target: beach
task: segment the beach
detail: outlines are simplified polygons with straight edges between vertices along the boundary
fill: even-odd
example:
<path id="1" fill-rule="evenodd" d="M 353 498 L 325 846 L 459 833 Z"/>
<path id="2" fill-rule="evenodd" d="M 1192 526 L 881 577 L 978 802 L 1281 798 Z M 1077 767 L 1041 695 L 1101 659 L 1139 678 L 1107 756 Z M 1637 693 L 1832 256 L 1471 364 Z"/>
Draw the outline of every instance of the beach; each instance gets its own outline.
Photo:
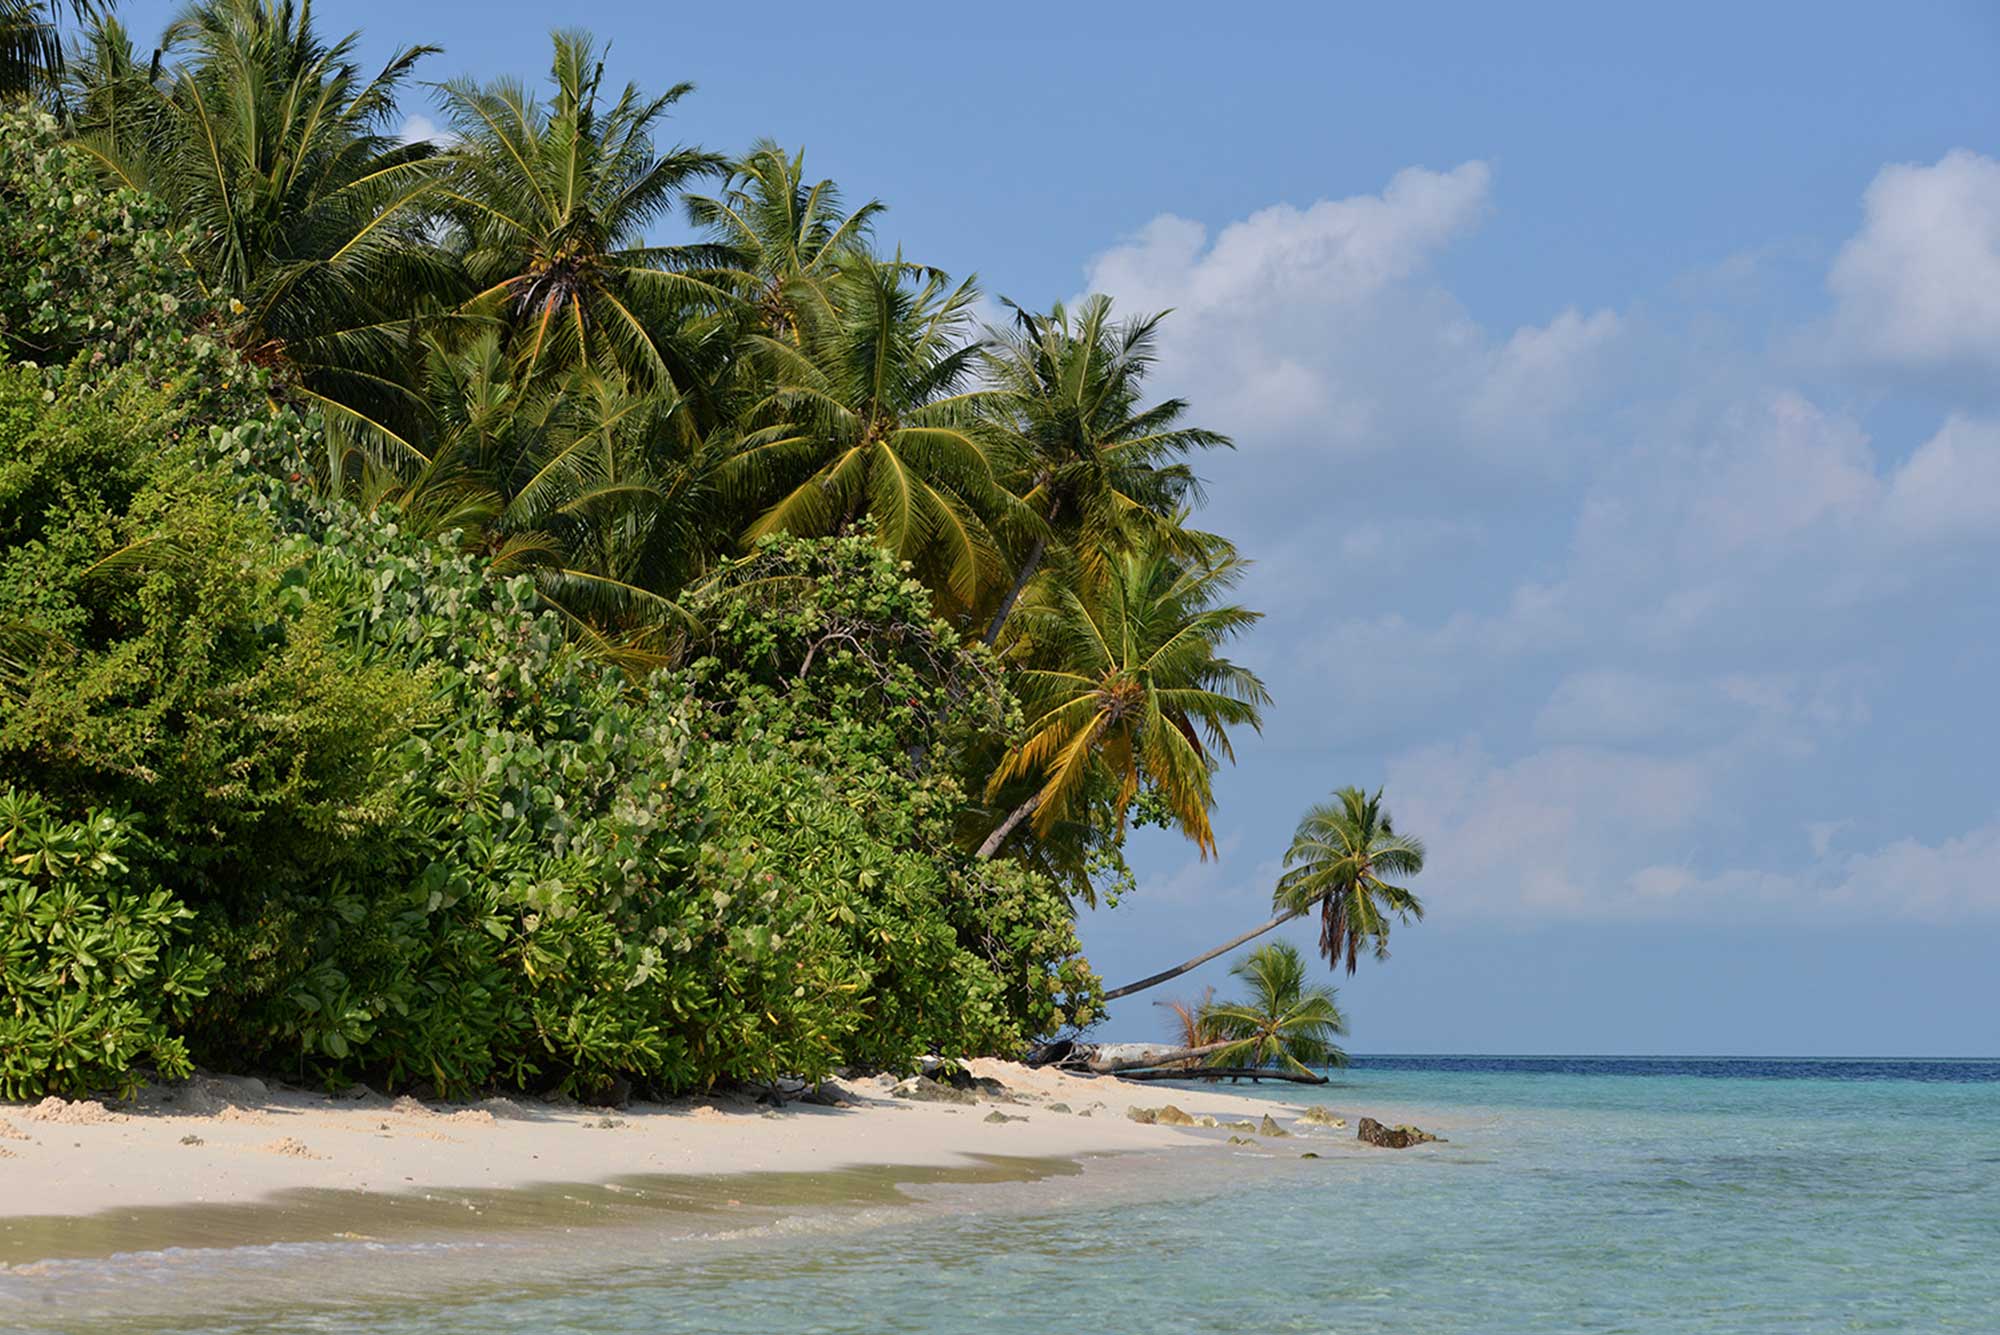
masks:
<path id="1" fill-rule="evenodd" d="M 167 1207 L 244 1205 L 299 1191 L 413 1195 L 444 1190 L 504 1190 L 550 1183 L 597 1183 L 635 1174 L 721 1175 L 818 1172 L 872 1165 L 949 1168 L 974 1164 L 980 1155 L 1057 1160 L 1124 1152 L 1225 1146 L 1232 1129 L 1151 1125 L 1133 1120 L 1128 1110 L 1174 1103 L 1193 1118 L 1253 1121 L 1290 1107 L 1210 1088 L 1168 1090 L 981 1059 L 967 1066 L 978 1085 L 962 1091 L 925 1082 L 934 1100 L 896 1096 L 897 1080 L 882 1076 L 830 1081 L 822 1089 L 839 1107 L 792 1100 L 775 1107 L 742 1093 L 608 1108 L 518 1097 L 449 1104 L 388 1097 L 360 1087 L 330 1095 L 242 1077 L 207 1076 L 147 1089 L 133 1100 L 0 1105 L 0 1228 L 24 1217 L 78 1217 Z"/>

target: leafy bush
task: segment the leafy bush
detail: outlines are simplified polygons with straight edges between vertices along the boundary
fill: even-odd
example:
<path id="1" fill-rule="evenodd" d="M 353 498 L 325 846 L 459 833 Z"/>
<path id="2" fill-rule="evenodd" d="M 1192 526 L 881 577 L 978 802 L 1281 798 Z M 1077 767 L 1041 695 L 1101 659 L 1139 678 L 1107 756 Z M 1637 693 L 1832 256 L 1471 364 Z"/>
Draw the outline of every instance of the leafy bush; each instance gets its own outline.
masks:
<path id="1" fill-rule="evenodd" d="M 681 666 L 636 683 L 574 641 L 524 577 L 498 579 L 483 560 L 309 489 L 324 431 L 289 412 L 247 411 L 256 380 L 215 339 L 218 313 L 173 292 L 174 243 L 145 199 L 90 191 L 47 124 L 7 114 L 33 133 L 0 146 L 0 281 L 1 342 L 55 366 L 0 369 L 0 761 L 42 870 L 5 881 L 6 1093 L 130 1086 L 146 1065 L 173 1075 L 190 1062 L 465 1092 L 494 1084 L 598 1094 L 628 1082 L 659 1093 L 857 1065 L 908 1068 L 920 1054 L 994 1052 L 1093 1013 L 1097 982 L 1079 955 L 1066 895 L 1052 880 L 1016 865 L 976 863 L 954 838 L 969 781 L 1019 715 L 992 658 L 934 615 L 924 588 L 871 542 L 770 542 L 692 600 L 702 625 Z"/>
<path id="2" fill-rule="evenodd" d="M 142 1061 L 170 1077 L 190 1070 L 186 1047 L 169 1030 L 203 992 L 218 961 L 188 943 L 190 910 L 165 889 L 134 889 L 126 852 L 139 842 L 130 819 L 95 809 L 79 820 L 64 822 L 39 795 L 0 786 L 0 1097 L 17 1099 L 111 1087 L 127 1093 L 137 1082 L 133 1066 Z"/>
<path id="3" fill-rule="evenodd" d="M 130 364 L 156 384 L 176 381 L 207 399 L 213 412 L 240 413 L 252 410 L 260 375 L 230 352 L 222 333 L 230 311 L 198 295 L 192 272 L 183 259 L 192 227 L 175 230 L 161 203 L 136 189 L 107 190 L 89 155 L 64 143 L 55 119 L 37 108 L 0 108 L 0 351 L 5 360 L 37 364 L 52 384 Z"/>
<path id="4" fill-rule="evenodd" d="M 8 630 L 13 669 L 0 730 L 0 765 L 69 812 L 100 805 L 142 811 L 161 857 L 149 870 L 193 905 L 251 902 L 277 887 L 314 877 L 343 846 L 386 824 L 394 811 L 383 763 L 383 745 L 406 732 L 421 702 L 416 676 L 365 661 L 333 638 L 334 617 L 297 596 L 299 555 L 280 548 L 267 523 L 240 503 L 227 479 L 172 443 L 178 421 L 159 392 L 131 386 L 49 401 L 32 373 L 5 369 L 0 375 L 0 621 Z"/>
<path id="5" fill-rule="evenodd" d="M 376 664 L 424 668 L 430 720 L 389 752 L 399 826 L 318 893 L 275 900 L 215 948 L 258 964 L 215 1014 L 228 1017 L 211 1038 L 332 1078 L 365 1073 L 459 1090 L 496 1080 L 591 1093 L 626 1079 L 662 1091 L 860 1064 L 906 1067 L 923 1051 L 996 1051 L 1087 1011 L 1095 982 L 1079 959 L 1064 895 L 1016 868 L 976 868 L 949 837 L 961 788 L 943 765 L 955 732 L 1009 713 L 986 659 L 930 614 L 924 591 L 872 544 L 841 540 L 768 546 L 702 601 L 704 659 L 636 686 L 571 643 L 525 579 L 495 581 L 478 560 L 316 495 L 294 481 L 315 441 L 312 424 L 286 417 L 214 434 L 213 451 L 254 481 L 262 510 L 291 535 L 301 606 L 326 609 L 337 638 Z M 838 629 L 833 651 L 812 649 Z"/>

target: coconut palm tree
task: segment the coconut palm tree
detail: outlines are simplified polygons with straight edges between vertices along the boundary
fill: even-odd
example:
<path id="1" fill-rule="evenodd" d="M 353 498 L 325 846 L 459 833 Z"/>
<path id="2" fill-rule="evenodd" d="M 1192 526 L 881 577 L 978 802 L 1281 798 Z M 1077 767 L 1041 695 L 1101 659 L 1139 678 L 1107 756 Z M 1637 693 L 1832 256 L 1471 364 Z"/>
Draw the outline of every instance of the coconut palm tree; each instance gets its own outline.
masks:
<path id="1" fill-rule="evenodd" d="M 65 53 L 61 30 L 62 15 L 86 24 L 108 7 L 91 0 L 0 0 L 0 97 L 54 95 L 64 75 Z"/>
<path id="2" fill-rule="evenodd" d="M 1273 906 L 1303 914 L 1317 908 L 1321 916 L 1320 952 L 1331 966 L 1344 959 L 1348 973 L 1354 974 L 1359 951 L 1366 944 L 1378 960 L 1387 959 L 1391 917 L 1403 922 L 1424 917 L 1421 903 L 1413 891 L 1383 878 L 1405 879 L 1422 872 L 1425 851 L 1420 840 L 1395 833 L 1379 789 L 1372 795 L 1357 787 L 1338 789 L 1333 801 L 1313 806 L 1301 820 L 1284 861 L 1287 869 L 1278 882 Z"/>
<path id="3" fill-rule="evenodd" d="M 331 424 L 362 431 L 376 447 L 414 457 L 403 424 L 412 405 L 412 390 L 400 373 L 417 309 L 457 298 L 457 268 L 425 236 L 426 199 L 437 172 L 430 145 L 396 140 L 398 94 L 430 47 L 401 48 L 371 77 L 354 62 L 358 33 L 328 44 L 315 32 L 310 6 L 286 0 L 199 0 L 173 20 L 151 67 L 140 66 L 120 28 L 101 26 L 71 85 L 79 141 L 117 181 L 158 195 L 194 230 L 189 265 L 206 291 L 234 299 L 230 338 L 255 362 L 290 369 L 300 394 L 326 413 Z M 110 81 L 102 88 L 79 82 L 94 77 Z"/>
<path id="4" fill-rule="evenodd" d="M 1229 1045 L 1211 1053 L 1205 1060 L 1212 1066 L 1242 1068 L 1274 1067 L 1304 1076 L 1312 1076 L 1314 1067 L 1346 1065 L 1346 1053 L 1332 1041 L 1347 1032 L 1345 1020 L 1337 1006 L 1335 989 L 1322 985 L 1307 986 L 1304 961 L 1298 950 L 1287 942 L 1275 942 L 1259 947 L 1232 967 L 1231 974 L 1247 984 L 1250 994 L 1241 1000 L 1212 1003 L 1201 1013 L 1206 1032 Z"/>
<path id="5" fill-rule="evenodd" d="M 1030 817 L 1039 836 L 1072 811 L 1094 775 L 1110 779 L 1120 821 L 1143 784 L 1149 785 L 1168 816 L 1207 856 L 1215 846 L 1207 812 L 1212 804 L 1210 774 L 1221 759 L 1234 759 L 1227 730 L 1242 726 L 1258 728 L 1269 697 L 1257 675 L 1219 655 L 1220 647 L 1260 619 L 1260 614 L 1223 601 L 1247 564 L 1231 554 L 1197 558 L 1177 556 L 1157 534 L 1110 561 L 1101 587 L 1058 584 L 1045 602 L 1023 611 L 1024 634 L 1039 656 L 1015 678 L 1028 716 L 1027 737 L 1006 756 L 988 784 L 989 802 L 1019 780 L 1040 781 L 980 846 L 979 857 L 992 857 L 1019 823 Z"/>
<path id="6" fill-rule="evenodd" d="M 745 347 L 769 387 L 749 410 L 743 448 L 732 465 L 733 482 L 759 512 L 744 535 L 746 543 L 780 532 L 820 536 L 865 523 L 897 557 L 914 563 L 962 604 L 970 605 L 998 568 L 997 552 L 984 518 L 1007 503 L 993 476 L 990 439 L 978 410 L 991 391 L 969 388 L 982 348 L 966 340 L 976 291 L 970 279 L 953 287 L 942 273 L 902 261 L 856 254 L 845 260 L 830 286 L 832 317 L 798 326 L 799 342 L 767 334 L 750 334 Z"/>
<path id="7" fill-rule="evenodd" d="M 1040 568 L 1051 543 L 1069 556 L 1079 578 L 1095 584 L 1116 554 L 1131 547 L 1145 532 L 1174 527 L 1188 505 L 1200 499 L 1200 485 L 1184 458 L 1192 451 L 1232 445 L 1221 433 L 1182 424 L 1188 405 L 1179 398 L 1144 407 L 1141 382 L 1154 361 L 1159 315 L 1113 323 L 1110 298 L 1091 295 L 1073 314 L 1059 304 L 1044 316 L 1014 306 L 1014 328 L 999 337 L 988 360 L 988 373 L 1000 388 L 999 405 L 1017 447 L 1003 479 L 1032 517 L 1013 581 L 989 621 L 984 640 L 996 643 L 1022 592 Z"/>
<path id="8" fill-rule="evenodd" d="M 824 325 L 832 321 L 836 304 L 833 284 L 845 263 L 866 251 L 873 220 L 886 206 L 874 199 L 847 213 L 837 187 L 831 180 L 805 181 L 803 151 L 789 155 L 771 140 L 759 140 L 735 166 L 722 194 L 688 198 L 689 219 L 706 230 L 727 253 L 726 266 L 706 276 L 728 285 L 746 303 L 762 333 L 797 344 L 801 326 L 809 321 Z"/>
<path id="9" fill-rule="evenodd" d="M 468 309 L 498 321 L 507 332 L 509 347 L 529 375 L 581 366 L 622 374 L 636 385 L 684 384 L 686 369 L 669 333 L 687 311 L 712 309 L 728 299 L 720 289 L 690 271 L 718 257 L 711 248 L 654 244 L 647 230 L 672 214 L 690 181 L 724 170 L 724 159 L 692 147 L 658 152 L 652 137 L 676 102 L 693 88 L 684 82 L 650 97 L 629 83 L 607 107 L 602 96 L 603 56 L 591 38 L 579 32 L 553 34 L 552 99 L 545 105 L 517 80 L 450 81 L 438 89 L 455 145 L 444 155 L 445 173 L 437 198 L 449 227 L 448 244 L 458 255 L 476 288 Z"/>
<path id="10" fill-rule="evenodd" d="M 1286 869 L 1274 890 L 1274 917 L 1238 936 L 1174 967 L 1104 994 L 1108 1001 L 1162 984 L 1317 908 L 1322 916 L 1320 951 L 1331 966 L 1344 956 L 1349 974 L 1354 973 L 1361 946 L 1370 945 L 1378 959 L 1386 959 L 1391 917 L 1403 922 L 1424 917 L 1421 903 L 1412 891 L 1384 880 L 1384 875 L 1405 879 L 1421 872 L 1425 856 L 1421 840 L 1396 833 L 1379 789 L 1372 796 L 1355 786 L 1337 790 L 1332 801 L 1311 807 L 1298 825 L 1285 858 Z"/>
<path id="11" fill-rule="evenodd" d="M 457 528 L 462 540 L 491 557 L 499 574 L 525 571 L 534 577 L 545 599 L 598 647 L 639 640 L 680 618 L 673 596 L 714 552 L 717 533 L 710 522 L 716 467 L 726 456 L 723 443 L 689 439 L 676 421 L 688 405 L 671 387 L 636 388 L 615 375 L 576 366 L 560 377 L 529 377 L 505 354 L 499 332 L 487 327 L 457 346 L 430 341 L 423 376 L 429 458 L 417 474 L 366 490 L 371 501 L 393 501 L 406 527 L 434 534 Z"/>

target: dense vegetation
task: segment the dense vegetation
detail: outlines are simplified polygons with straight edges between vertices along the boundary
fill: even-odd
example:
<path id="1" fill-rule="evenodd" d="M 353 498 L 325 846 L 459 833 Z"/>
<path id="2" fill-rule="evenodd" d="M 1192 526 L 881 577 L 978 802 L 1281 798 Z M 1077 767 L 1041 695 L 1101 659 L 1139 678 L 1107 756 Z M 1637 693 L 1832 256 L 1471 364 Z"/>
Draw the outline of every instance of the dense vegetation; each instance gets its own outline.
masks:
<path id="1" fill-rule="evenodd" d="M 1096 1017 L 1101 988 L 1077 950 L 1071 905 L 1129 885 L 1120 849 L 1133 820 L 1178 827 L 1208 852 L 1212 772 L 1266 695 L 1223 651 L 1257 616 L 1227 601 L 1242 565 L 1226 540 L 1188 526 L 1201 492 L 1189 459 L 1229 443 L 1143 391 L 1159 317 L 1118 320 L 1102 298 L 980 327 L 973 286 L 874 246 L 878 201 L 851 208 L 795 154 L 761 140 L 739 159 L 657 141 L 686 87 L 610 90 L 588 37 L 557 33 L 546 93 L 510 79 L 438 85 L 449 140 L 401 142 L 399 103 L 431 49 L 408 47 L 371 75 L 289 0 L 197 0 L 149 53 L 89 5 L 62 43 L 55 9 L 22 0 L 1 10 L 0 269 L 0 981 L 0 1096 L 121 1087 L 198 1062 L 459 1092 L 499 1084 L 603 1096 L 1001 1050 Z"/>

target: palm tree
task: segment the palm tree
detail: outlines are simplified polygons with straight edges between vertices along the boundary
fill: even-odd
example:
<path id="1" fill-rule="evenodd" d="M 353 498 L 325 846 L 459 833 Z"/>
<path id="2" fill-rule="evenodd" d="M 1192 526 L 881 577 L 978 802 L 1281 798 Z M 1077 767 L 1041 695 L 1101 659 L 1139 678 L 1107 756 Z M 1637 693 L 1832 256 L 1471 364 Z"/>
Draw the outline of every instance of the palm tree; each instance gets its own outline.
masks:
<path id="1" fill-rule="evenodd" d="M 1194 1000 L 1178 998 L 1153 1003 L 1166 1009 L 1172 1014 L 1177 1046 L 1187 1049 L 1204 1049 L 1212 1047 L 1220 1035 L 1212 1023 L 1211 1014 L 1214 1007 L 1214 987 L 1208 987 Z M 1186 1060 L 1185 1065 L 1193 1065 L 1201 1059 L 1191 1058 Z"/>
<path id="2" fill-rule="evenodd" d="M 866 521 L 890 551 L 928 571 L 961 603 L 970 605 L 997 566 L 997 552 L 983 517 L 1007 503 L 993 476 L 987 437 L 977 411 L 990 391 L 965 388 L 977 367 L 982 345 L 964 340 L 976 291 L 970 279 L 954 287 L 935 269 L 857 254 L 847 259 L 831 284 L 832 318 L 800 325 L 798 344 L 769 334 L 750 334 L 745 344 L 770 386 L 746 417 L 750 429 L 731 471 L 737 486 L 761 510 L 744 537 L 748 543 L 779 532 L 821 536 Z"/>
<path id="3" fill-rule="evenodd" d="M 1372 796 L 1353 786 L 1336 791 L 1333 801 L 1313 806 L 1301 820 L 1285 859 L 1287 870 L 1278 882 L 1274 904 L 1302 915 L 1317 906 L 1321 915 L 1320 952 L 1329 964 L 1337 966 L 1344 956 L 1348 974 L 1354 974 L 1360 948 L 1367 943 L 1378 960 L 1387 959 L 1391 915 L 1403 922 L 1424 917 L 1421 903 L 1412 891 L 1382 878 L 1406 879 L 1422 872 L 1425 851 L 1420 839 L 1396 834 L 1389 814 L 1382 806 L 1380 789 Z"/>
<path id="4" fill-rule="evenodd" d="M 1348 1032 L 1331 986 L 1305 984 L 1305 962 L 1296 948 L 1285 942 L 1276 942 L 1258 948 L 1231 968 L 1231 974 L 1247 983 L 1251 995 L 1243 1000 L 1211 1004 L 1201 1015 L 1209 1032 L 1229 1044 L 1206 1058 L 1211 1066 L 1242 1068 L 1272 1067 L 1311 1077 L 1313 1067 L 1346 1065 L 1346 1054 L 1332 1040 Z"/>
<path id="5" fill-rule="evenodd" d="M 1355 786 L 1336 790 L 1333 801 L 1313 806 L 1301 820 L 1285 857 L 1286 870 L 1274 891 L 1274 917 L 1227 942 L 1174 967 L 1104 994 L 1109 1001 L 1167 982 L 1318 907 L 1322 915 L 1320 951 L 1331 966 L 1345 956 L 1348 972 L 1354 973 L 1361 945 L 1371 943 L 1377 959 L 1386 959 L 1391 915 L 1402 921 L 1423 918 L 1422 904 L 1410 890 L 1381 879 L 1385 875 L 1408 878 L 1421 872 L 1425 856 L 1421 840 L 1396 833 L 1379 789 L 1372 796 Z"/>
<path id="6" fill-rule="evenodd" d="M 439 89 L 456 146 L 445 155 L 446 172 L 438 197 L 455 248 L 477 290 L 469 308 L 499 321 L 527 373 L 581 365 L 621 373 L 636 384 L 675 384 L 681 358 L 665 331 L 689 309 L 711 309 L 727 299 L 719 289 L 689 271 L 716 257 L 709 248 L 654 245 L 646 230 L 670 215 L 690 181 L 724 169 L 723 158 L 691 147 L 658 153 L 651 137 L 670 109 L 693 85 L 683 83 L 650 97 L 629 83 L 609 107 L 601 103 L 602 53 L 584 33 L 553 33 L 552 99 L 546 106 L 516 80 L 447 82 Z"/>
<path id="7" fill-rule="evenodd" d="M 423 379 L 429 456 L 419 473 L 369 489 L 369 502 L 393 501 L 406 527 L 435 534 L 457 528 L 466 542 L 493 558 L 497 573 L 530 572 L 546 600 L 599 648 L 638 638 L 680 618 L 673 596 L 713 553 L 714 473 L 725 451 L 711 441 L 689 441 L 677 421 L 687 402 L 670 387 L 636 388 L 617 376 L 578 366 L 562 376 L 525 377 L 504 352 L 498 331 L 488 328 L 455 347 L 434 339 L 428 346 Z"/>
<path id="8" fill-rule="evenodd" d="M 835 312 L 833 285 L 843 266 L 866 251 L 873 220 L 886 206 L 873 199 L 851 212 L 844 212 L 839 190 L 831 180 L 806 183 L 803 151 L 789 156 L 771 140 L 759 140 L 735 168 L 720 196 L 691 196 L 687 202 L 690 220 L 707 229 L 728 255 L 726 266 L 709 276 L 731 287 L 754 313 L 757 325 L 769 336 L 797 343 L 804 323 L 829 324 Z"/>
<path id="9" fill-rule="evenodd" d="M 1052 541 L 1069 554 L 1084 581 L 1100 581 L 1110 560 L 1150 530 L 1174 526 L 1189 503 L 1199 500 L 1200 483 L 1183 459 L 1194 450 L 1231 446 L 1227 436 L 1181 423 L 1188 405 L 1178 398 L 1142 407 L 1141 384 L 1154 359 L 1159 315 L 1112 323 L 1110 298 L 1091 295 L 1072 316 L 1060 303 L 1044 316 L 1015 307 L 1014 328 L 999 339 L 989 360 L 989 373 L 1001 389 L 1001 404 L 1017 446 L 1014 465 L 1004 479 L 1036 521 L 1013 583 L 991 618 L 984 640 L 995 644 L 1026 585 L 1036 574 Z"/>
<path id="10" fill-rule="evenodd" d="M 353 62 L 358 33 L 326 45 L 313 29 L 310 5 L 284 0 L 201 0 L 180 13 L 163 38 L 162 53 L 144 73 L 117 25 L 101 25 L 71 84 L 79 141 L 117 181 L 159 195 L 195 232 L 188 263 L 207 292 L 235 299 L 231 338 L 252 360 L 293 370 L 301 394 L 326 412 L 332 424 L 361 431 L 376 445 L 407 456 L 413 451 L 400 424 L 413 402 L 399 369 L 415 312 L 427 297 L 441 303 L 457 296 L 456 267 L 425 238 L 426 199 L 437 170 L 429 144 L 400 144 L 394 136 L 399 91 L 431 47 L 400 48 L 372 78 Z"/>
<path id="11" fill-rule="evenodd" d="M 1032 815 L 1035 832 L 1042 836 L 1078 802 L 1094 775 L 1110 779 L 1120 822 L 1143 784 L 1149 784 L 1171 818 L 1206 855 L 1213 851 L 1211 772 L 1221 758 L 1234 759 L 1227 729 L 1259 726 L 1268 695 L 1257 675 L 1219 655 L 1219 648 L 1262 616 L 1221 600 L 1246 568 L 1234 555 L 1192 559 L 1174 555 L 1157 535 L 1109 562 L 1103 585 L 1094 590 L 1064 583 L 1052 589 L 1047 602 L 1024 611 L 1025 637 L 1041 657 L 1015 679 L 1029 717 L 1027 739 L 1009 752 L 987 786 L 990 801 L 1016 780 L 1040 778 L 1040 786 L 1019 803 L 978 849 L 980 858 L 992 857 L 1016 826 Z"/>
<path id="12" fill-rule="evenodd" d="M 63 0 L 58 4 L 47 0 L 0 0 L 0 97 L 53 95 L 64 74 L 65 54 L 60 27 L 60 14 L 65 11 L 76 21 L 87 22 L 97 16 L 101 7 L 93 0 Z"/>

